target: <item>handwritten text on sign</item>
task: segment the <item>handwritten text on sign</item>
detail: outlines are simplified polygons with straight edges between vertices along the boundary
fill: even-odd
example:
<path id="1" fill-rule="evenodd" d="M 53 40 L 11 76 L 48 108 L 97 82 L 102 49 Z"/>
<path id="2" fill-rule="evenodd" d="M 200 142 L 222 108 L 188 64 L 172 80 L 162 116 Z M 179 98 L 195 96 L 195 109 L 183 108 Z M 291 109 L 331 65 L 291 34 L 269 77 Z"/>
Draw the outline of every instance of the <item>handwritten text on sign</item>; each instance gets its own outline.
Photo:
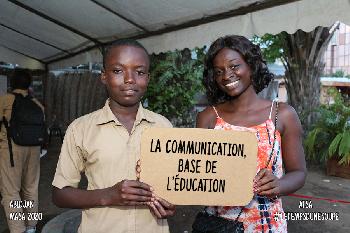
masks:
<path id="1" fill-rule="evenodd" d="M 156 194 L 174 204 L 181 205 L 222 205 L 220 206 L 247 205 L 253 196 L 252 187 L 257 165 L 257 142 L 255 134 L 250 132 L 226 131 L 205 129 L 153 128 L 143 131 L 141 145 L 141 180 L 150 185 L 155 189 Z"/>

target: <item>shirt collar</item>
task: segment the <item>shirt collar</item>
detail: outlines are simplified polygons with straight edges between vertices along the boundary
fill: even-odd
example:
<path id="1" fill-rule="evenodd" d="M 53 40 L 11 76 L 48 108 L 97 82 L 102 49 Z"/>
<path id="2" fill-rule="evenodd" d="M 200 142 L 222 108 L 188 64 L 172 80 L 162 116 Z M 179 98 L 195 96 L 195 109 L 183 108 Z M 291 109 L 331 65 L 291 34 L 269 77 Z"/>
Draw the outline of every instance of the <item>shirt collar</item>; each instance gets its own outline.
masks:
<path id="1" fill-rule="evenodd" d="M 28 95 L 28 90 L 19 89 L 15 89 L 11 92 L 18 94 L 22 94 L 24 96 Z"/>
<path id="2" fill-rule="evenodd" d="M 105 124 L 110 122 L 114 122 L 118 125 L 122 125 L 117 118 L 113 113 L 109 105 L 109 99 L 107 99 L 107 100 L 97 121 L 97 125 L 100 125 Z M 136 125 L 140 123 L 143 120 L 145 120 L 151 123 L 153 123 L 156 121 L 155 120 L 147 110 L 143 108 L 142 104 L 140 102 L 136 117 L 135 122 Z"/>

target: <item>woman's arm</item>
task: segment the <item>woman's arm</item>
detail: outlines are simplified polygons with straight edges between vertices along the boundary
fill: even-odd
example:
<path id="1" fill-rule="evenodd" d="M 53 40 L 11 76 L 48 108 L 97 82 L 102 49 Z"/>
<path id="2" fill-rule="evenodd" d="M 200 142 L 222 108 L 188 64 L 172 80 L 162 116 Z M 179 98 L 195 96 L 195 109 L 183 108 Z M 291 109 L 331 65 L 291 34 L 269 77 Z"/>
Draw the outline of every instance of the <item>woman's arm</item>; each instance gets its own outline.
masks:
<path id="1" fill-rule="evenodd" d="M 304 186 L 307 172 L 303 147 L 302 142 L 302 135 L 303 133 L 300 121 L 294 109 L 288 105 L 284 104 L 280 104 L 278 120 L 278 125 L 277 127 L 281 133 L 282 139 L 282 155 L 285 171 L 285 175 L 279 179 L 272 174 L 268 169 L 262 169 L 255 178 L 255 190 L 259 195 L 271 197 L 286 195 L 294 192 Z"/>

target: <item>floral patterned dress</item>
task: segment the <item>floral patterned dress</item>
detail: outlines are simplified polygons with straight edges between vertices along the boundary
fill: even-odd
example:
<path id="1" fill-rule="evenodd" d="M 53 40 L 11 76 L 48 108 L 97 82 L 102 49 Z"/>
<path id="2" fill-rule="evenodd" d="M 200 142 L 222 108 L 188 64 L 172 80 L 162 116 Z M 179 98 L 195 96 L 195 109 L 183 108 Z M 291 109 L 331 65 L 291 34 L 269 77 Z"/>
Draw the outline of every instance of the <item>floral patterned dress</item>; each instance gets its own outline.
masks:
<path id="1" fill-rule="evenodd" d="M 275 126 L 271 118 L 271 114 L 274 102 L 272 102 L 269 118 L 261 124 L 249 128 L 232 125 L 224 121 L 218 114 L 214 106 L 217 117 L 214 129 L 219 130 L 254 131 L 258 140 L 258 157 L 257 172 L 266 167 L 272 148 L 273 143 L 275 147 L 273 155 L 271 156 L 271 160 L 267 168 L 271 170 L 276 177 L 281 178 L 283 174 L 281 146 L 281 136 L 278 130 L 276 132 L 276 142 L 274 143 L 274 136 Z M 279 198 L 273 201 L 266 197 L 255 195 L 251 201 L 243 210 L 239 218 L 239 221 L 243 222 L 245 232 L 255 232 L 282 233 L 287 232 L 287 223 L 285 219 L 275 218 L 275 216 L 284 216 L 281 199 Z M 212 206 L 205 209 L 210 214 L 217 215 L 224 218 L 235 220 L 240 212 L 242 207 L 230 206 Z"/>

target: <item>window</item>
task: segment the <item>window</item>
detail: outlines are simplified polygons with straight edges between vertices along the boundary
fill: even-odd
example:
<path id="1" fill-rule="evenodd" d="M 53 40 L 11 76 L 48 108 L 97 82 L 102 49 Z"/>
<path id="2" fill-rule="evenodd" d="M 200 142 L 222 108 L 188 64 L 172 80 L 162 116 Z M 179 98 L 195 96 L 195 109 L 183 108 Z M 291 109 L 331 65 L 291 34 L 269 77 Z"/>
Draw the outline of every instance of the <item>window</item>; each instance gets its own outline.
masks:
<path id="1" fill-rule="evenodd" d="M 346 33 L 345 36 L 346 37 L 345 40 L 345 44 L 350 44 L 350 33 Z"/>
<path id="2" fill-rule="evenodd" d="M 339 45 L 344 45 L 345 43 L 345 35 L 347 34 L 343 33 L 340 33 L 339 36 Z"/>
<path id="3" fill-rule="evenodd" d="M 339 51 L 338 56 L 344 56 L 345 52 L 345 46 L 344 45 L 340 45 L 338 49 L 338 53 Z"/>

